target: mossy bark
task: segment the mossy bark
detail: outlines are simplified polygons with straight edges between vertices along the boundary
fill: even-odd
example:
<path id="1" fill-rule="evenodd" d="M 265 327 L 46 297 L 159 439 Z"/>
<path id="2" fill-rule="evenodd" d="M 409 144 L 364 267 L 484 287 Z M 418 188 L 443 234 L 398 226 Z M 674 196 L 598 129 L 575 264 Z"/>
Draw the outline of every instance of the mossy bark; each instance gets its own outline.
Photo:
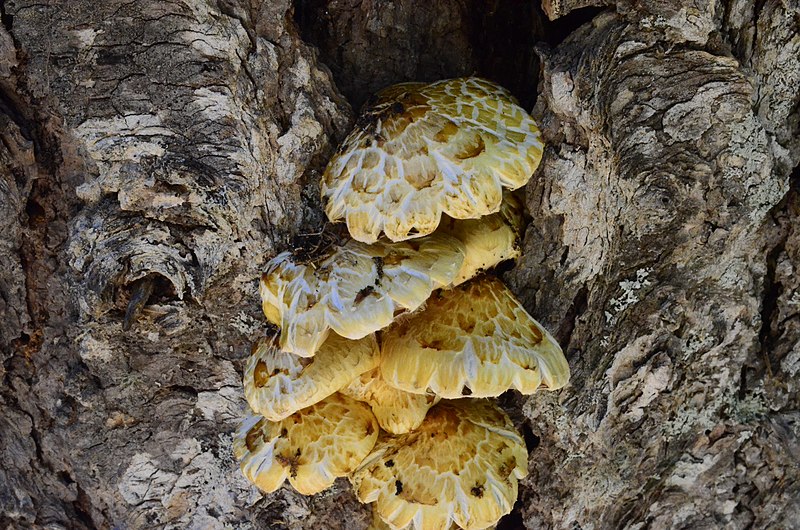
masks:
<path id="1" fill-rule="evenodd" d="M 230 452 L 231 434 L 245 407 L 239 375 L 251 343 L 263 332 L 256 281 L 265 262 L 300 235 L 317 233 L 324 223 L 318 188 L 319 173 L 352 122 L 354 106 L 386 83 L 478 73 L 508 85 L 541 123 L 549 148 L 526 192 L 530 218 L 521 261 L 502 275 L 534 316 L 557 334 L 574 372 L 571 386 L 557 393 L 500 399 L 530 443 L 529 475 L 505 528 L 793 527 L 800 519 L 798 376 L 800 372 L 800 193 L 800 3 L 796 0 L 692 2 L 626 1 L 574 10 L 593 2 L 544 2 L 544 12 L 527 0 L 447 0 L 442 2 L 197 0 L 40 3 L 0 0 L 0 450 L 0 523 L 3 527 L 100 528 L 365 528 L 370 516 L 342 480 L 325 493 L 307 499 L 286 488 L 263 497 L 242 478 Z M 142 311 L 125 314 L 136 296 L 143 298 Z"/>

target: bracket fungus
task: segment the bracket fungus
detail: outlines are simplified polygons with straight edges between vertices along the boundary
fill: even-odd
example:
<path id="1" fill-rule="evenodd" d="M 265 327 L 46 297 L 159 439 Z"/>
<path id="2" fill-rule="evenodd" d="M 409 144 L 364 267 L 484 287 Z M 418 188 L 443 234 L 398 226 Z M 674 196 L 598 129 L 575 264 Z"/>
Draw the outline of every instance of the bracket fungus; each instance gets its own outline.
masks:
<path id="1" fill-rule="evenodd" d="M 304 495 L 313 495 L 331 486 L 336 478 L 348 475 L 361 463 L 375 445 L 379 431 L 377 422 L 368 405 L 339 394 L 333 395 L 278 422 L 272 422 L 259 415 L 251 415 L 242 422 L 234 437 L 233 443 L 234 453 L 246 478 L 265 492 L 272 492 L 279 488 L 287 478 L 296 491 Z"/>
<path id="2" fill-rule="evenodd" d="M 371 406 L 379 424 L 382 429 L 392 434 L 403 434 L 417 428 L 421 424 L 430 408 L 438 402 L 440 398 L 431 394 L 414 394 L 397 389 L 389 385 L 381 378 L 379 368 L 362 374 L 340 390 L 341 393 L 359 401 L 367 402 Z"/>
<path id="3" fill-rule="evenodd" d="M 452 522 L 464 529 L 484 529 L 496 523 L 505 514 L 510 512 L 517 497 L 519 479 L 527 476 L 527 452 L 524 441 L 506 415 L 492 403 L 485 400 L 466 399 L 441 402 L 431 409 L 422 425 L 413 432 L 395 437 L 382 435 L 371 453 L 350 478 L 359 501 L 376 504 L 373 508 L 392 528 L 414 528 L 418 530 L 447 530 Z"/>
<path id="4" fill-rule="evenodd" d="M 511 192 L 506 192 L 499 212 L 477 219 L 458 220 L 449 218 L 443 220 L 437 232 L 452 235 L 461 241 L 465 247 L 465 259 L 453 285 L 458 285 L 474 277 L 506 260 L 515 259 L 521 254 L 520 241 L 524 227 L 524 207 L 518 198 Z"/>
<path id="5" fill-rule="evenodd" d="M 536 123 L 502 86 L 474 77 L 427 83 L 402 83 L 377 93 L 324 171 L 321 192 L 329 220 L 345 222 L 353 239 L 314 258 L 283 252 L 270 261 L 259 285 L 265 318 L 281 328 L 280 334 L 256 346 L 244 372 L 245 395 L 256 415 L 246 418 L 234 437 L 234 451 L 245 477 L 267 493 L 276 490 L 287 478 L 299 493 L 309 495 L 325 490 L 338 477 L 348 475 L 360 502 L 373 503 L 374 528 L 437 530 L 490 528 L 512 509 L 518 493 L 518 480 L 527 475 L 527 452 L 524 441 L 504 412 L 486 399 L 449 399 L 493 397 L 513 388 L 529 395 L 541 387 L 554 390 L 567 384 L 570 369 L 558 344 L 527 312 L 500 280 L 480 274 L 505 260 L 519 257 L 525 209 L 512 192 L 527 183 L 540 161 L 543 147 Z"/>
<path id="6" fill-rule="evenodd" d="M 551 390 L 561 388 L 569 380 L 569 367 L 561 349 L 551 335 L 530 316 L 502 282 L 494 278 L 483 276 L 450 290 L 440 291 L 432 296 L 424 309 L 398 322 L 382 333 L 380 371 L 385 381 L 394 387 L 413 393 L 432 392 L 445 398 L 497 396 L 513 387 L 524 394 L 531 394 L 541 386 Z"/>
<path id="7" fill-rule="evenodd" d="M 382 520 L 375 509 L 372 513 L 372 519 L 370 524 L 367 528 L 367 530 L 394 530 L 392 526 Z M 453 523 L 446 528 L 446 530 L 457 530 L 459 527 Z M 491 525 L 486 528 L 486 530 L 492 530 L 496 529 L 496 525 Z"/>
<path id="8" fill-rule="evenodd" d="M 271 421 L 278 421 L 299 410 L 317 403 L 346 385 L 355 377 L 376 367 L 380 356 L 374 333 L 355 341 L 331 334 L 314 357 L 304 358 L 280 350 L 273 337 L 259 342 L 246 365 L 243 384 L 246 398 L 252 410 Z"/>
<path id="9" fill-rule="evenodd" d="M 371 246 L 352 240 L 329 251 L 328 255 L 312 263 L 305 264 L 297 262 L 288 251 L 280 254 L 270 262 L 260 284 L 263 311 L 266 317 L 281 328 L 280 345 L 282 350 L 306 357 L 313 356 L 331 331 L 350 339 L 358 339 L 388 326 L 398 314 L 419 308 L 434 290 L 450 284 L 456 276 L 464 260 L 464 246 L 456 238 L 443 234 L 435 234 L 419 240 L 397 243 L 379 242 Z"/>
<path id="10" fill-rule="evenodd" d="M 495 213 L 500 207 L 503 189 L 516 189 L 527 183 L 541 160 L 543 146 L 540 133 L 534 121 L 507 90 L 485 79 L 470 77 L 445 80 L 432 83 L 404 83 L 389 87 L 378 93 L 362 112 L 353 130 L 330 161 L 323 175 L 321 191 L 328 218 L 333 222 L 345 220 L 352 238 L 367 243 L 375 243 L 382 232 L 391 240 L 400 241 L 431 234 L 439 224 L 442 213 L 456 219 L 472 219 Z"/>

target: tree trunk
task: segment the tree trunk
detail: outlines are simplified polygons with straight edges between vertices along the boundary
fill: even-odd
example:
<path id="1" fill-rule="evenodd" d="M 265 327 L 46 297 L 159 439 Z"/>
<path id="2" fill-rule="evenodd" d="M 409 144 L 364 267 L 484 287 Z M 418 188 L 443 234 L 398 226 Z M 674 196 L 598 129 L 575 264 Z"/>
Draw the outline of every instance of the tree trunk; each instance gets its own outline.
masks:
<path id="1" fill-rule="evenodd" d="M 437 2 L 358 0 L 221 0 L 32 2 L 0 0 L 0 377 L 0 523 L 3 528 L 366 528 L 371 511 L 357 502 L 344 479 L 322 494 L 303 498 L 288 487 L 264 496 L 243 479 L 231 454 L 231 435 L 245 409 L 240 373 L 250 345 L 264 332 L 256 281 L 268 258 L 324 226 L 317 181 L 325 163 L 352 123 L 352 108 L 385 84 L 479 74 L 508 86 L 540 122 L 548 145 L 541 168 L 526 189 L 530 216 L 522 259 L 503 275 L 532 314 L 557 334 L 572 368 L 571 386 L 561 391 L 525 397 L 509 393 L 500 400 L 526 435 L 531 453 L 518 504 L 500 528 L 800 528 L 800 220 L 800 4 L 797 0 L 641 1 L 543 0 L 543 12 L 529 0 L 448 0 Z"/>

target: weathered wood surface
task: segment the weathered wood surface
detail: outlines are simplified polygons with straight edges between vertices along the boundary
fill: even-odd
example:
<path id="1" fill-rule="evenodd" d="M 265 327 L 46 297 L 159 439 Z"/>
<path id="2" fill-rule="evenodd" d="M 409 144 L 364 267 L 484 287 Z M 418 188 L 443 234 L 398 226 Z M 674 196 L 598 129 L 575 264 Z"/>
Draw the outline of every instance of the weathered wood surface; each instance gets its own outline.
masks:
<path id="1" fill-rule="evenodd" d="M 661 528 L 763 527 L 799 522 L 797 442 L 796 336 L 779 335 L 794 318 L 786 305 L 797 280 L 777 279 L 775 259 L 782 259 L 782 271 L 794 262 L 782 253 L 789 219 L 776 228 L 772 209 L 786 195 L 788 169 L 797 162 L 797 137 L 788 133 L 784 104 L 758 95 L 778 91 L 752 84 L 763 65 L 747 70 L 719 44 L 699 48 L 662 40 L 665 34 L 607 13 L 574 33 L 556 50 L 545 52 L 543 88 L 537 111 L 552 146 L 538 182 L 530 187 L 529 210 L 539 212 L 529 229 L 523 261 L 513 275 L 529 306 L 559 331 L 575 373 L 572 387 L 551 400 L 531 398 L 523 408 L 542 438 L 522 510 L 529 524 L 607 528 L 647 526 Z M 770 64 L 771 74 L 797 78 L 797 64 Z M 777 212 L 796 207 L 796 197 L 791 195 Z"/>
<path id="2" fill-rule="evenodd" d="M 572 528 L 792 528 L 800 521 L 798 377 L 800 373 L 800 195 L 800 4 L 795 0 L 721 3 L 619 2 L 579 29 L 551 24 L 533 10 L 507 15 L 520 2 L 315 2 L 210 0 L 40 3 L 5 0 L 0 5 L 0 370 L 0 521 L 3 527 L 94 528 L 364 528 L 370 517 L 342 481 L 326 493 L 306 499 L 287 488 L 263 497 L 243 480 L 230 453 L 231 433 L 244 407 L 239 373 L 251 343 L 263 329 L 255 287 L 261 266 L 298 235 L 316 232 L 323 223 L 317 184 L 319 172 L 351 122 L 353 104 L 381 85 L 413 78 L 430 79 L 478 72 L 510 85 L 523 102 L 532 102 L 550 147 L 526 194 L 531 215 L 523 259 L 504 276 L 534 315 L 558 334 L 573 369 L 573 385 L 560 393 L 502 399 L 533 446 L 519 504 L 505 526 Z M 123 331 L 125 308 L 144 278 L 154 289 L 137 322 Z M 563 2 L 554 19 L 580 6 Z"/>

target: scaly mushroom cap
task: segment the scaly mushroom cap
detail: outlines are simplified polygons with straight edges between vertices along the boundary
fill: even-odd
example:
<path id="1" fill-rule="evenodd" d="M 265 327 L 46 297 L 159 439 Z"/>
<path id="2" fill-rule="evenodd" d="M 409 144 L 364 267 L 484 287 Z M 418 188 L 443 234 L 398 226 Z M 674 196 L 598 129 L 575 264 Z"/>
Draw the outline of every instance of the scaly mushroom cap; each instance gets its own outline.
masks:
<path id="1" fill-rule="evenodd" d="M 392 434 L 403 434 L 415 429 L 421 424 L 430 408 L 440 400 L 436 395 L 413 394 L 395 388 L 389 385 L 381 378 L 379 368 L 362 374 L 339 391 L 341 393 L 357 400 L 369 403 L 382 429 Z"/>
<path id="2" fill-rule="evenodd" d="M 381 519 L 377 512 L 373 508 L 372 516 L 372 520 L 370 525 L 366 530 L 398 530 L 398 528 L 390 525 Z M 459 528 L 454 524 L 450 524 L 447 530 L 455 530 Z M 488 527 L 487 526 L 487 530 L 493 530 L 497 527 L 493 525 Z"/>
<path id="3" fill-rule="evenodd" d="M 472 77 L 446 80 L 433 83 L 404 83 L 387 88 L 376 95 L 374 103 L 362 113 L 353 130 L 330 161 L 323 175 L 321 190 L 328 218 L 333 222 L 345 219 L 352 238 L 369 243 L 376 241 L 382 231 L 395 242 L 432 233 L 439 224 L 442 212 L 455 219 L 474 219 L 496 212 L 500 206 L 503 188 L 517 189 L 528 181 L 541 160 L 543 146 L 536 123 L 505 89 L 487 80 Z"/>
<path id="4" fill-rule="evenodd" d="M 379 349 L 374 333 L 354 342 L 332 333 L 313 358 L 305 358 L 281 351 L 273 338 L 263 340 L 258 343 L 245 368 L 244 379 L 245 396 L 252 410 L 271 421 L 278 421 L 331 395 L 363 373 L 376 367 L 379 359 Z"/>
<path id="5" fill-rule="evenodd" d="M 316 263 L 306 264 L 296 263 L 290 253 L 284 252 L 272 260 L 261 280 L 260 290 L 265 317 L 281 327 L 280 345 L 282 350 L 306 357 L 313 356 L 327 337 L 330 329 L 345 338 L 358 339 L 387 326 L 402 312 L 413 311 L 423 304 L 433 291 L 452 282 L 463 262 L 465 250 L 459 240 L 444 234 L 436 234 L 419 240 L 400 243 L 379 242 L 373 245 L 366 245 L 352 240 L 332 251 Z"/>
<path id="6" fill-rule="evenodd" d="M 465 246 L 465 261 L 452 285 L 458 285 L 468 280 L 508 259 L 516 259 L 520 254 L 520 241 L 524 224 L 523 204 L 511 193 L 506 192 L 499 212 L 476 220 L 457 220 L 450 218 L 444 219 L 437 233 L 446 233 L 459 239 Z"/>
<path id="7" fill-rule="evenodd" d="M 372 520 L 370 525 L 366 530 L 393 530 L 393 527 L 392 527 L 382 520 L 375 510 L 373 508 L 372 515 Z"/>
<path id="8" fill-rule="evenodd" d="M 561 349 L 549 333 L 528 314 L 506 286 L 497 279 L 484 276 L 453 289 L 440 291 L 433 295 L 424 309 L 396 323 L 382 334 L 380 368 L 383 379 L 392 386 L 413 393 L 432 392 L 445 398 L 497 396 L 512 387 L 525 394 L 531 394 L 541 386 L 551 390 L 562 388 L 569 380 L 569 367 Z"/>
<path id="9" fill-rule="evenodd" d="M 306 495 L 315 494 L 329 487 L 337 477 L 348 475 L 363 461 L 375 444 L 379 430 L 375 417 L 367 405 L 337 393 L 278 422 L 271 422 L 262 416 L 254 415 L 245 419 L 235 434 L 233 443 L 234 453 L 246 478 L 265 492 L 276 491 L 288 477 L 292 486 L 300 493 Z"/>
<path id="10" fill-rule="evenodd" d="M 512 509 L 518 493 L 518 480 L 527 474 L 527 451 L 524 442 L 507 416 L 493 404 L 484 400 L 458 400 L 441 402 L 430 410 L 425 420 L 417 430 L 400 436 L 381 435 L 373 450 L 350 478 L 360 502 L 377 504 L 372 508 L 393 528 L 415 528 L 419 530 L 446 530 L 452 522 L 464 529 L 484 529 L 494 524 Z"/>

